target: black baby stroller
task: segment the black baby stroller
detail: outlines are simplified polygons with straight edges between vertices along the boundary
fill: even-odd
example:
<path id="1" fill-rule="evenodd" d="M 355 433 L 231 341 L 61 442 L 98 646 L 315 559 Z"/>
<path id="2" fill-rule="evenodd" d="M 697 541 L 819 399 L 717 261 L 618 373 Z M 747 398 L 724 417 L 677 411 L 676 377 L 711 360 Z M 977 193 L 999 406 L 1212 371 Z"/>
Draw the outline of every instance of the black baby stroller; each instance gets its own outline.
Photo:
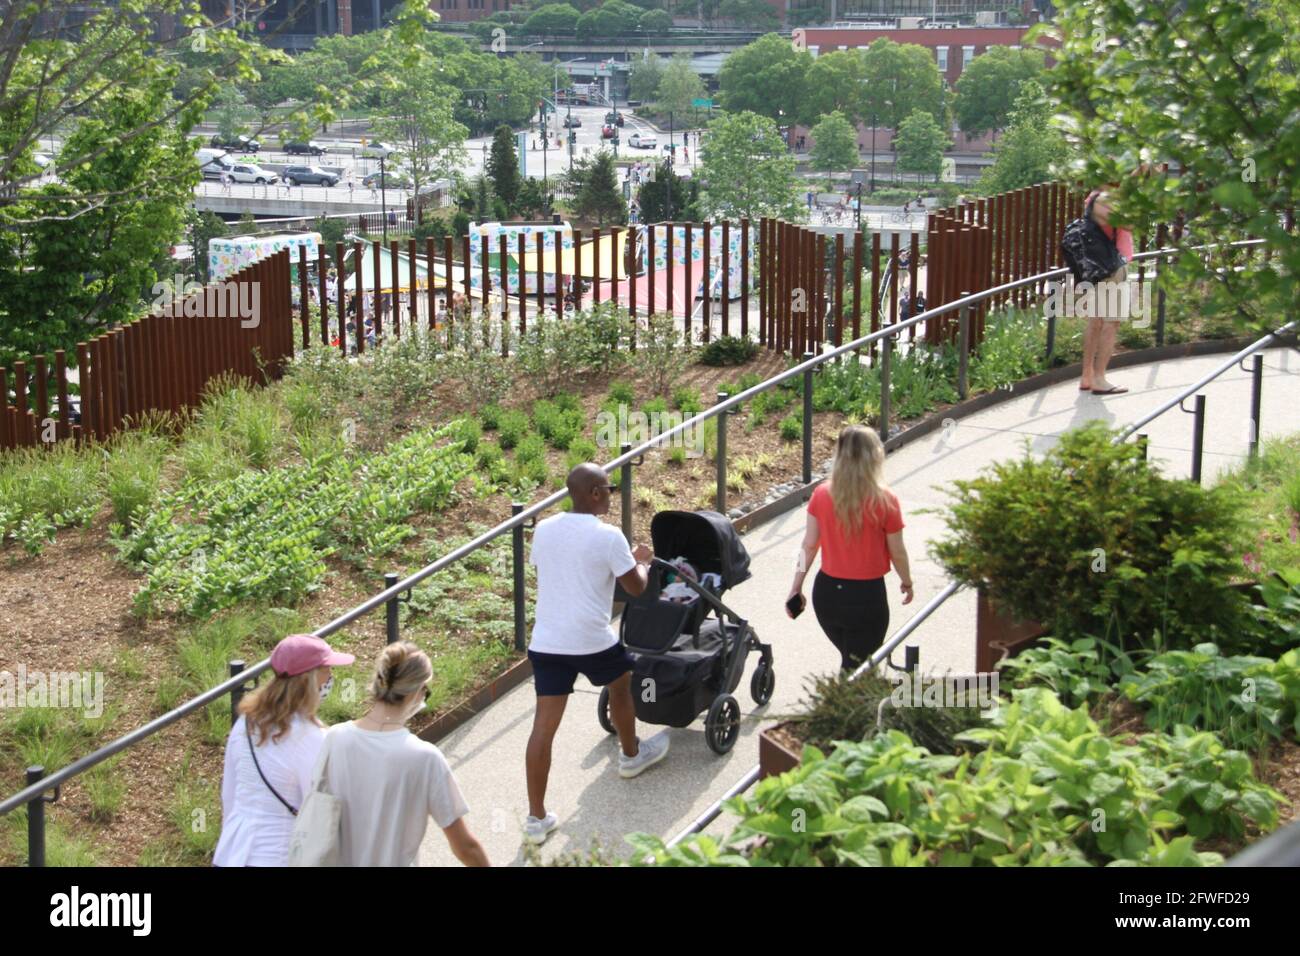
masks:
<path id="1" fill-rule="evenodd" d="M 666 511 L 655 515 L 650 526 L 654 556 L 645 593 L 633 599 L 619 588 L 617 598 L 626 602 L 620 625 L 620 637 L 634 661 L 631 686 L 637 718 L 648 723 L 684 728 L 705 710 L 705 739 L 714 753 L 727 754 L 739 737 L 741 710 L 732 693 L 740 683 L 748 651 L 757 650 L 762 655 L 751 679 L 750 694 L 758 706 L 769 702 L 775 685 L 771 646 L 760 642 L 748 623 L 719 600 L 726 590 L 750 578 L 749 556 L 729 520 L 715 511 Z M 609 695 L 607 687 L 600 694 L 597 717 L 608 733 L 616 732 L 609 715 Z M 700 578 L 696 581 L 663 558 L 685 558 Z M 663 594 L 671 578 L 687 586 L 668 589 L 677 599 L 673 600 Z"/>

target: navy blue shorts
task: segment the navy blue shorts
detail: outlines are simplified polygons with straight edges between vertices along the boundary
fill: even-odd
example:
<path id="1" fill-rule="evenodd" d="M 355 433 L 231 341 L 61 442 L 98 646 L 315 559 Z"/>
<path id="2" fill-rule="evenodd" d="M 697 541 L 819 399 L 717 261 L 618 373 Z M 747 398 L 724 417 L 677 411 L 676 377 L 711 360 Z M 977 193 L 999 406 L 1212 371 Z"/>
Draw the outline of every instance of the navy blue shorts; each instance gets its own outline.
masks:
<path id="1" fill-rule="evenodd" d="M 578 655 L 557 654 L 528 651 L 528 657 L 533 667 L 536 696 L 564 696 L 572 693 L 577 676 L 583 674 L 594 686 L 605 686 L 631 670 L 634 663 L 621 642 L 604 651 L 592 654 Z"/>

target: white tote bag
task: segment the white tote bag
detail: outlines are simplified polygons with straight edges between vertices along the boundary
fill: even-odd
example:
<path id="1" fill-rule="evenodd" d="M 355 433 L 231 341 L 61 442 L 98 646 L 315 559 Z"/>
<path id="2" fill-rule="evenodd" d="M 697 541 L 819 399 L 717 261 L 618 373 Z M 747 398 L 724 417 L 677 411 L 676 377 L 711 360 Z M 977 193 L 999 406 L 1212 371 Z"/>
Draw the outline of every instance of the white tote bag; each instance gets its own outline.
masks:
<path id="1" fill-rule="evenodd" d="M 327 867 L 340 865 L 341 819 L 343 805 L 340 798 L 329 793 L 325 788 L 326 773 L 330 746 L 333 734 L 327 733 L 313 774 L 311 790 L 307 794 L 296 817 L 289 846 L 288 865 L 292 867 Z"/>

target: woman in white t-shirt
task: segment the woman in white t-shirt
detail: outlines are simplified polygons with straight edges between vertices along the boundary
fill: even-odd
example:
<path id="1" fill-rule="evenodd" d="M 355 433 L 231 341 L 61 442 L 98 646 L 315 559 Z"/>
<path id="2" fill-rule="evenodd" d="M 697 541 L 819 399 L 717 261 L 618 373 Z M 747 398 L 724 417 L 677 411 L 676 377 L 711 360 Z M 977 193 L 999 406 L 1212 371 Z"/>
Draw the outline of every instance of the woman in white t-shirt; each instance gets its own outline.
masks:
<path id="1" fill-rule="evenodd" d="M 340 863 L 349 866 L 413 866 L 430 817 L 442 829 L 456 858 L 468 866 L 490 866 L 484 849 L 470 831 L 464 819 L 468 809 L 445 758 L 437 747 L 411 734 L 404 725 L 424 707 L 433 670 L 428 656 L 407 641 L 388 645 L 377 660 L 371 685 L 372 705 L 365 716 L 355 721 L 329 728 L 325 789 L 342 801 Z"/>
<path id="2" fill-rule="evenodd" d="M 325 641 L 306 633 L 283 638 L 270 655 L 274 678 L 241 701 L 239 715 L 227 740 L 222 788 L 223 826 L 213 859 L 215 866 L 286 866 L 294 818 L 308 790 L 325 731 L 316 716 L 319 703 L 329 691 L 331 667 L 353 664 L 354 656 L 333 651 Z"/>

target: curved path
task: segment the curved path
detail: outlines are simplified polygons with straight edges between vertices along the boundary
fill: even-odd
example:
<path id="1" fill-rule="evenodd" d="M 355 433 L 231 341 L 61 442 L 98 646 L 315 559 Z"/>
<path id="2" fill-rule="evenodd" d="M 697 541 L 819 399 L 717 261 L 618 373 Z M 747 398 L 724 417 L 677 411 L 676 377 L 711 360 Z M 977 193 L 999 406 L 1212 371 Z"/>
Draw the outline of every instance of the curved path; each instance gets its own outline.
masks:
<path id="1" fill-rule="evenodd" d="M 617 744 L 596 724 L 596 691 L 580 679 L 556 741 L 547 805 L 561 820 L 543 849 L 546 859 L 560 851 L 587 850 L 594 839 L 623 856 L 629 851 L 622 835 L 639 830 L 669 837 L 685 827 L 757 761 L 758 730 L 796 707 L 807 676 L 835 669 L 839 658 L 808 612 L 795 623 L 785 617 L 782 603 L 788 589 L 804 515 L 802 507 L 749 532 L 744 539 L 752 558 L 753 578 L 728 593 L 726 603 L 750 619 L 762 640 L 773 643 L 777 678 L 774 699 L 764 708 L 755 708 L 748 694 L 748 677 L 758 657 L 752 655 L 737 695 L 745 715 L 741 739 L 727 757 L 716 757 L 704 743 L 701 723 L 672 731 L 668 759 L 632 781 L 617 776 Z M 942 487 L 955 478 L 974 476 L 986 463 L 1018 456 L 1026 440 L 1037 455 L 1049 449 L 1059 434 L 1095 418 L 1119 427 L 1142 416 L 1223 362 L 1226 354 L 1168 361 L 1111 372 L 1111 381 L 1132 389 L 1128 394 L 1103 398 L 1080 393 L 1074 380 L 1006 402 L 953 424 L 890 455 L 886 475 L 903 503 L 916 592 L 914 604 L 900 607 L 896 575 L 889 579 L 893 632 L 946 583 L 946 576 L 926 555 L 926 542 L 942 535 L 941 515 L 918 513 L 945 504 Z M 469 821 L 495 865 L 522 863 L 521 826 L 527 811 L 523 756 L 532 718 L 534 691 L 529 680 L 451 734 L 441 742 L 471 809 Z M 1251 376 L 1238 367 L 1206 386 L 1205 481 L 1246 459 Z M 975 595 L 960 591 L 913 636 L 925 671 L 972 672 L 974 665 Z M 1263 438 L 1279 437 L 1300 430 L 1300 353 L 1287 348 L 1264 352 Z M 1171 477 L 1190 475 L 1192 419 L 1174 409 L 1148 425 L 1149 453 Z M 419 856 L 421 865 L 455 864 L 440 833 L 431 827 Z"/>

